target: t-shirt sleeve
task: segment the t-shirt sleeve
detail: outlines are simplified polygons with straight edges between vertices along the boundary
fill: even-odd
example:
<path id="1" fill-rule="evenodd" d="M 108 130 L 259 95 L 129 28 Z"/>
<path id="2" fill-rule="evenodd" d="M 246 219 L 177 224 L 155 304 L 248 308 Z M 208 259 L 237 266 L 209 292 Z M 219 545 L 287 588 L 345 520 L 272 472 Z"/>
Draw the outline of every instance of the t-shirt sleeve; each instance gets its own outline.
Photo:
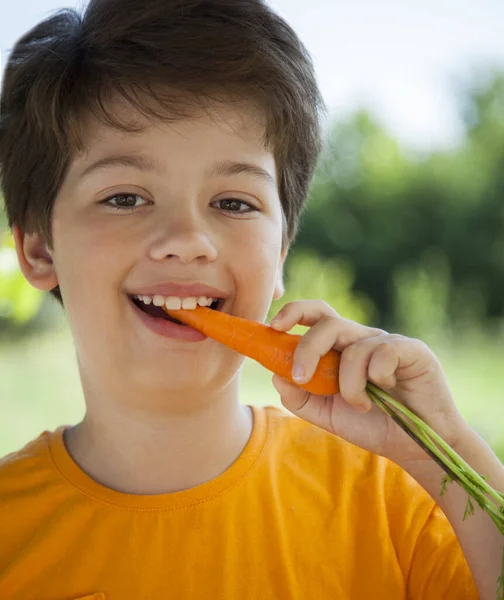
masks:
<path id="1" fill-rule="evenodd" d="M 438 506 L 434 505 L 417 539 L 413 552 L 407 583 L 407 600 L 479 600 L 479 596 L 472 576 L 459 543 L 447 518 Z"/>

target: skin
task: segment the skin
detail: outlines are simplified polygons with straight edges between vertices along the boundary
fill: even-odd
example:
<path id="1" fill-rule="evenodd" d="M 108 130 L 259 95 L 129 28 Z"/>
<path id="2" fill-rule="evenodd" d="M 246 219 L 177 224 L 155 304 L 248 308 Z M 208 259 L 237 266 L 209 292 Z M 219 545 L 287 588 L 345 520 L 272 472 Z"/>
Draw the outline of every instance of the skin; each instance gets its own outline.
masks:
<path id="1" fill-rule="evenodd" d="M 200 282 L 216 287 L 228 295 L 225 311 L 251 319 L 264 320 L 272 300 L 283 294 L 282 211 L 277 189 L 275 160 L 260 141 L 265 128 L 254 112 L 225 107 L 174 123 L 150 123 L 132 109 L 118 103 L 115 108 L 123 117 L 146 125 L 141 133 L 123 134 L 89 118 L 86 124 L 87 153 L 74 158 L 54 205 L 52 250 L 39 235 L 26 235 L 17 228 L 15 237 L 20 263 L 26 277 L 37 289 L 48 290 L 59 284 L 76 349 L 87 410 L 83 422 L 67 431 L 65 442 L 75 461 L 95 480 L 119 491 L 148 494 L 170 492 L 193 487 L 218 475 L 237 459 L 250 437 L 253 422 L 250 409 L 239 404 L 239 370 L 244 358 L 211 339 L 195 343 L 161 337 L 147 329 L 133 313 L 126 293 L 167 281 Z M 142 172 L 125 165 L 78 179 L 88 165 L 107 154 L 130 151 L 153 155 L 160 163 L 160 172 Z M 244 161 L 264 168 L 275 180 L 274 186 L 247 173 L 206 178 L 205 171 L 220 160 Z M 125 213 L 99 203 L 107 197 L 118 193 L 138 194 L 135 210 Z M 217 201 L 232 198 L 242 200 L 257 210 L 237 213 Z M 246 204 L 239 204 L 235 211 L 249 210 Z"/>
<path id="2" fill-rule="evenodd" d="M 294 355 L 293 376 L 299 372 L 299 383 L 308 381 L 314 373 L 318 360 L 332 348 L 342 353 L 339 378 L 340 392 L 333 396 L 313 395 L 274 374 L 273 383 L 281 397 L 282 404 L 294 414 L 364 449 L 388 458 L 408 472 L 434 499 L 448 518 L 462 548 L 482 600 L 495 600 L 504 547 L 502 535 L 486 513 L 476 506 L 474 514 L 464 521 L 463 516 L 468 494 L 456 484 L 449 485 L 446 494 L 440 497 L 442 470 L 420 447 L 371 401 L 364 391 L 368 380 L 383 388 L 393 397 L 402 402 L 429 425 L 469 464 L 479 473 L 487 477 L 489 484 L 502 493 L 504 489 L 504 467 L 486 443 L 466 423 L 457 409 L 441 364 L 429 347 L 419 340 L 389 333 L 342 318 L 332 307 L 319 300 L 304 300 L 286 304 L 271 322 L 277 330 L 289 331 L 297 323 L 310 328 L 298 345 Z"/>
<path id="3" fill-rule="evenodd" d="M 54 246 L 49 250 L 40 236 L 14 231 L 20 264 L 27 279 L 38 289 L 47 290 L 60 286 L 75 343 L 87 408 L 85 420 L 69 431 L 65 441 L 74 460 L 97 481 L 120 491 L 145 494 L 165 493 L 193 487 L 220 474 L 239 456 L 249 438 L 252 425 L 249 410 L 238 403 L 238 375 L 243 358 L 210 339 L 197 344 L 159 338 L 132 317 L 125 293 L 138 287 L 173 279 L 198 280 L 229 292 L 228 313 L 263 321 L 272 299 L 282 296 L 282 217 L 276 186 L 268 186 L 245 174 L 208 180 L 202 173 L 217 160 L 241 159 L 258 164 L 276 176 L 273 156 L 261 146 L 262 127 L 251 111 L 238 113 L 236 107 L 219 111 L 218 119 L 204 116 L 170 125 L 153 124 L 137 135 L 120 134 L 89 119 L 87 140 L 90 154 L 76 157 L 55 203 L 53 226 Z M 288 332 L 296 323 L 310 327 L 295 351 L 295 364 L 305 372 L 304 382 L 312 376 L 320 357 L 332 348 L 342 352 L 339 394 L 331 397 L 314 396 L 275 375 L 272 380 L 284 406 L 296 415 L 360 447 L 391 459 L 413 476 L 439 504 L 450 521 L 467 558 L 482 600 L 494 600 L 503 544 L 502 537 L 485 513 L 476 506 L 476 514 L 462 522 L 467 495 L 455 485 L 440 499 L 441 470 L 393 422 L 371 405 L 364 391 L 367 379 L 388 390 L 429 424 L 496 489 L 504 491 L 504 469 L 492 451 L 463 420 L 456 407 L 440 363 L 424 343 L 348 321 L 322 301 L 303 300 L 284 305 L 275 326 Z M 78 181 L 79 172 L 107 150 L 155 151 L 164 173 L 141 173 L 125 167 L 93 176 L 84 183 Z M 123 215 L 98 203 L 106 196 L 125 192 L 138 194 L 154 203 Z M 230 215 L 214 207 L 214 200 L 232 197 L 249 200 L 260 210 L 244 217 Z"/>

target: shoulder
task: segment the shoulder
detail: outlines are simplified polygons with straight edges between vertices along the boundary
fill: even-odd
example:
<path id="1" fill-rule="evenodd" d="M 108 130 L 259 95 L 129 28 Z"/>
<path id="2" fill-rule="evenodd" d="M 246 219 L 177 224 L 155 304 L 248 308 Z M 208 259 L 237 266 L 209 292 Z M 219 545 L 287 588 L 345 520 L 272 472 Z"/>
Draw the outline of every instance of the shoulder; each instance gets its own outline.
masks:
<path id="1" fill-rule="evenodd" d="M 30 441 L 18 450 L 8 454 L 0 459 L 0 497 L 3 503 L 11 498 L 24 498 L 27 490 L 46 489 L 48 481 L 55 478 L 56 473 L 50 457 L 49 442 L 55 432 L 44 431 L 36 438 Z"/>

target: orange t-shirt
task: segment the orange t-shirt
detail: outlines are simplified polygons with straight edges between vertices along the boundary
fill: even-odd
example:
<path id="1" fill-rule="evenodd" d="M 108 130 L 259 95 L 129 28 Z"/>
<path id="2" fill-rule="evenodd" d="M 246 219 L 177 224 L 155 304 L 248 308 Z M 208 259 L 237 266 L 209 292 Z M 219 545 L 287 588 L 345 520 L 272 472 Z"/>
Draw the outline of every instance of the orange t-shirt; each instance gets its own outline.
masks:
<path id="1" fill-rule="evenodd" d="M 250 440 L 239 458 L 222 475 L 193 489 L 165 495 L 131 495 L 108 489 L 88 477 L 70 457 L 63 442 L 63 427 L 42 434 L 19 451 L 0 459 L 0 598 L 12 600 L 77 600 L 255 599 L 428 600 L 478 600 L 473 580 L 450 524 L 432 499 L 411 477 L 392 462 L 354 446 L 276 408 L 253 408 L 254 426 Z"/>

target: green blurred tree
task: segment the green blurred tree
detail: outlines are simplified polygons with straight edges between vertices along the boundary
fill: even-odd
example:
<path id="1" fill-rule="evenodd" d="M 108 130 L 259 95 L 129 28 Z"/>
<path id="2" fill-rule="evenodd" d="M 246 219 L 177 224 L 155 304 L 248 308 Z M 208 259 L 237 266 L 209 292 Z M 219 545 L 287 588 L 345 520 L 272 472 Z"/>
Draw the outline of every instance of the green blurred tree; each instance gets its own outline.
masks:
<path id="1" fill-rule="evenodd" d="M 492 327 L 493 319 L 504 317 L 504 203 L 504 74 L 495 76 L 459 92 L 461 109 L 466 125 L 466 139 L 460 147 L 450 152 L 437 152 L 427 156 L 407 156 L 383 127 L 366 112 L 357 112 L 344 122 L 336 122 L 330 131 L 311 189 L 309 204 L 295 248 L 314 250 L 324 257 L 345 257 L 355 268 L 355 290 L 372 299 L 377 309 L 376 325 L 391 329 L 399 327 L 408 333 L 419 328 L 419 319 L 434 329 L 441 322 L 448 326 L 474 320 Z M 437 318 L 428 318 L 424 306 L 426 297 L 437 304 Z M 425 290 L 429 287 L 443 291 L 441 297 Z M 441 271 L 445 279 L 441 285 L 438 278 Z M 415 280 L 417 293 L 410 292 Z M 412 316 L 409 323 L 407 306 Z"/>
<path id="2" fill-rule="evenodd" d="M 375 308 L 371 300 L 362 293 L 355 293 L 353 289 L 355 278 L 355 268 L 347 260 L 340 258 L 321 259 L 313 250 L 293 251 L 286 268 L 286 291 L 282 298 L 273 302 L 269 314 L 270 319 L 288 302 L 304 299 L 322 299 L 335 308 L 342 317 L 354 320 L 364 324 L 371 324 L 375 316 Z M 301 333 L 305 329 L 299 325 L 291 331 Z"/>
<path id="3" fill-rule="evenodd" d="M 366 111 L 358 111 L 348 119 L 333 123 L 311 188 L 308 209 L 303 218 L 300 233 L 286 265 L 288 293 L 282 301 L 295 297 L 323 297 L 345 316 L 365 321 L 371 318 L 374 325 L 415 335 L 426 328 L 452 327 L 471 322 L 492 327 L 495 319 L 504 317 L 504 124 L 504 73 L 485 77 L 476 76 L 458 91 L 460 107 L 466 129 L 466 138 L 461 146 L 449 152 L 436 152 L 424 157 L 407 155 L 388 132 Z M 15 266 L 11 239 L 4 236 L 0 242 L 0 330 L 2 321 L 26 322 L 37 314 L 43 297 L 29 286 Z M 0 216 L 0 234 L 6 229 L 5 218 Z"/>
<path id="4" fill-rule="evenodd" d="M 0 319 L 19 326 L 27 323 L 36 316 L 42 304 L 43 296 L 40 292 L 27 283 L 20 270 L 12 237 L 5 232 L 0 238 Z"/>

